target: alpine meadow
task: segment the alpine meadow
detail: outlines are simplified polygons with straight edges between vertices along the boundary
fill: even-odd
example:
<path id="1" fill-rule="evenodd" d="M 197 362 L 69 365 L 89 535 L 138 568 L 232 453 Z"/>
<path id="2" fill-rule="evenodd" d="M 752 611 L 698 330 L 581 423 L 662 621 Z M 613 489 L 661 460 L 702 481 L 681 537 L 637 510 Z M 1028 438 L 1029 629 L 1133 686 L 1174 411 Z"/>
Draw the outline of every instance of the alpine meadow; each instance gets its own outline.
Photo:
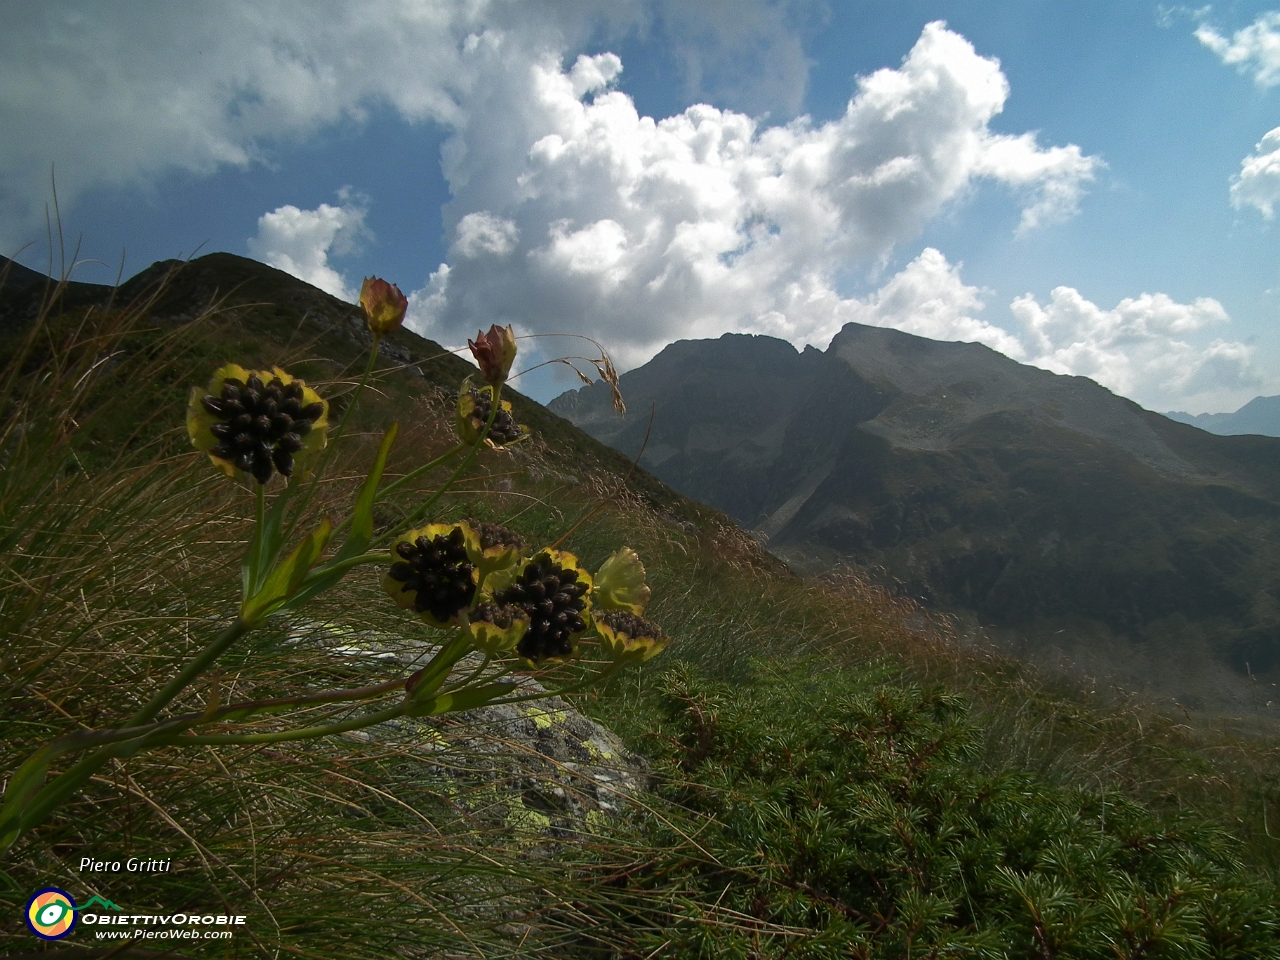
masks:
<path id="1" fill-rule="evenodd" d="M 0 0 L 0 957 L 44 960 L 1280 960 L 1280 0 L 390 0 Z"/>
<path id="2" fill-rule="evenodd" d="M 41 818 L 29 821 L 5 853 L 5 907 L 19 915 L 30 890 L 83 885 L 128 912 L 242 914 L 247 931 L 226 942 L 95 944 L 80 927 L 75 955 L 431 957 L 1280 956 L 1274 829 L 1280 755 L 1268 736 L 1160 712 L 1138 698 L 1045 673 L 956 637 L 949 622 L 847 570 L 808 580 L 795 577 L 722 514 L 685 498 L 537 404 L 508 390 L 517 443 L 467 445 L 463 423 L 480 379 L 475 367 L 401 328 L 376 337 L 366 314 L 274 269 L 226 254 L 157 265 L 117 289 L 50 283 L 10 265 L 5 287 L 4 565 L 4 756 L 7 810 L 27 759 L 51 743 L 43 783 L 54 784 L 101 751 L 101 762 Z M 280 496 L 305 475 L 227 478 L 183 428 L 187 409 L 228 355 L 252 369 L 287 371 L 325 404 L 334 454 L 310 500 L 294 504 L 277 551 L 293 557 L 352 502 L 368 504 L 367 543 L 392 543 L 406 527 L 503 531 L 525 571 L 538 561 L 594 572 L 590 617 L 601 624 L 571 646 L 540 648 L 493 638 L 501 618 L 474 606 L 456 654 L 438 606 L 413 615 L 386 596 L 387 560 L 361 566 L 301 606 L 290 593 L 270 613 L 235 605 L 255 524 L 254 488 Z M 231 624 L 255 625 L 213 659 L 143 727 L 136 714 Z M 76 869 L 84 855 L 106 862 L 171 857 L 171 872 L 85 876 Z M 461 447 L 479 453 L 448 482 L 420 469 Z M 644 562 L 626 584 L 607 569 L 622 545 Z M 342 546 L 306 553 L 312 572 L 339 569 Z M 30 933 L 8 927 L 6 951 L 30 953 Z M 629 655 L 627 638 L 647 635 L 670 645 Z M 430 697 L 414 696 L 436 664 Z M 487 593 L 512 605 L 509 586 Z M 480 682 L 496 667 L 510 680 Z"/>

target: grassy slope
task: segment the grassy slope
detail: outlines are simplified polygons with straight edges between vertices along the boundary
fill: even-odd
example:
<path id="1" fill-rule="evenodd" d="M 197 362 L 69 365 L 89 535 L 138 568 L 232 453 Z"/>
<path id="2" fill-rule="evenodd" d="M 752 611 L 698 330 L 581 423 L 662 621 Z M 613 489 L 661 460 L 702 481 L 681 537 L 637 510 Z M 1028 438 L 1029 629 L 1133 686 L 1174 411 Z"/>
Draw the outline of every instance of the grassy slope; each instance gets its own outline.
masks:
<path id="1" fill-rule="evenodd" d="M 250 912 L 260 945 L 315 956 L 384 956 L 393 949 L 421 956 L 562 954 L 592 946 L 580 935 L 587 919 L 606 956 L 662 946 L 679 888 L 697 903 L 701 882 L 679 872 L 698 859 L 679 852 L 698 819 L 685 823 L 679 796 L 654 797 L 655 813 L 562 849 L 557 862 L 525 856 L 529 841 L 490 784 L 454 781 L 420 758 L 435 728 L 428 724 L 374 747 L 355 739 L 269 750 L 166 751 L 122 762 L 0 866 L 6 913 L 15 917 L 29 891 L 47 883 L 100 892 L 128 906 L 235 908 Z M 677 640 L 665 658 L 580 703 L 665 765 L 668 745 L 690 735 L 688 710 L 672 703 L 672 682 L 706 684 L 731 731 L 734 697 L 764 696 L 780 722 L 843 695 L 870 696 L 923 681 L 962 695 L 972 737 L 956 769 L 974 777 L 1029 770 L 1042 792 L 1081 787 L 1131 796 L 1167 813 L 1193 810 L 1234 832 L 1249 873 L 1270 873 L 1279 859 L 1265 816 L 1280 766 L 1267 744 L 1198 737 L 1134 704 L 1093 705 L 1089 694 L 1048 684 L 1011 662 L 959 649 L 915 610 L 855 581 L 809 584 L 790 577 L 706 508 L 681 498 L 640 472 L 621 490 L 625 461 L 533 404 L 516 402 L 522 419 L 537 430 L 539 442 L 520 454 L 488 457 L 469 489 L 440 512 L 506 519 L 536 542 L 552 542 L 605 498 L 609 504 L 567 542 L 592 568 L 623 541 L 644 555 L 656 597 L 650 611 Z M 166 354 L 153 334 L 123 333 L 119 358 L 97 393 L 75 400 L 76 357 L 68 357 L 63 384 L 4 446 L 3 533 L 24 550 L 5 549 L 0 686 L 0 770 L 7 771 L 38 742 L 81 722 L 99 727 L 128 712 L 225 613 L 235 593 L 235 543 L 246 530 L 246 504 L 186 448 L 179 425 L 187 388 L 220 361 L 285 362 L 335 395 L 350 378 L 358 347 L 341 325 L 347 307 L 262 266 L 214 256 L 190 264 L 154 317 L 226 284 L 232 267 L 252 275 L 212 316 L 170 338 Z M 322 642 L 338 627 L 412 638 L 421 633 L 385 605 L 372 577 L 353 582 L 304 624 L 281 625 L 224 662 L 224 680 L 239 695 L 381 680 L 385 663 L 327 653 Z M 441 355 L 423 362 L 424 379 L 399 370 L 383 375 L 358 433 L 395 413 L 405 423 L 398 470 L 448 443 L 448 399 L 430 388 L 453 389 L 468 365 Z M 74 872 L 79 855 L 106 857 L 173 855 L 174 875 L 87 880 Z M 653 843 L 676 855 L 671 884 L 597 885 L 592 878 L 656 856 Z M 339 449 L 340 474 L 358 475 L 374 438 L 357 435 Z M 792 679 L 780 687 L 755 665 L 761 657 L 791 662 Z M 401 333 L 395 338 L 415 362 L 439 352 L 430 342 Z M 0 933 L 2 946 L 16 953 L 34 942 L 18 927 Z M 322 505 L 341 503 L 353 481 L 325 487 Z M 81 368 L 103 358 L 103 341 L 89 337 Z M 392 527 L 409 504 L 392 503 L 378 519 Z M 60 408 L 71 401 L 82 406 L 70 431 Z M 38 359 L 45 369 L 65 355 L 50 349 Z M 680 681 L 677 664 L 710 679 Z M 497 897 L 507 904 L 501 918 L 485 907 Z M 146 413 L 153 417 L 137 437 L 132 423 Z M 250 956 L 260 947 L 245 939 L 235 949 Z M 794 923 L 794 912 L 757 923 Z"/>

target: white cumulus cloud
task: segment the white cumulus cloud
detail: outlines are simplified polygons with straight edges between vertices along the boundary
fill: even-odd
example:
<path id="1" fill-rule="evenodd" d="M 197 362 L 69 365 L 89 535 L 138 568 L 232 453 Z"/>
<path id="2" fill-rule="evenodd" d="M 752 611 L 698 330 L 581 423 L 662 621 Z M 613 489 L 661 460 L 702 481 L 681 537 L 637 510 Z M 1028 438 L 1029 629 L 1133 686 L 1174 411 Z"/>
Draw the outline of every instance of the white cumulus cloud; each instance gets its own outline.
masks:
<path id="1" fill-rule="evenodd" d="M 1242 161 L 1240 173 L 1232 180 L 1230 194 L 1232 205 L 1239 210 L 1249 205 L 1259 210 L 1265 219 L 1272 220 L 1275 204 L 1280 201 L 1280 126 L 1268 132 L 1256 146 L 1253 154 Z"/>
<path id="2" fill-rule="evenodd" d="M 1167 410 L 1192 401 L 1236 397 L 1264 386 L 1264 378 L 1252 362 L 1252 349 L 1244 344 L 1215 338 L 1207 347 L 1191 343 L 1193 334 L 1230 321 L 1222 304 L 1211 298 L 1199 298 L 1191 303 L 1178 303 L 1162 292 L 1123 299 L 1114 309 L 1103 309 L 1069 286 L 1053 288 L 1048 305 L 1029 294 L 1016 298 L 1009 308 L 1022 327 L 1028 362 L 1057 373 L 1085 376 L 1152 409 Z"/>
<path id="3" fill-rule="evenodd" d="M 367 209 L 345 189 L 340 194 L 341 205 L 320 204 L 315 210 L 304 210 L 292 205 L 285 205 L 259 217 L 257 235 L 247 241 L 250 252 L 257 259 L 309 283 L 340 299 L 355 303 L 358 294 L 328 262 L 329 255 L 347 253 L 366 231 L 364 224 Z"/>
<path id="4" fill-rule="evenodd" d="M 454 344 L 478 324 L 519 321 L 532 330 L 587 333 L 608 342 L 623 366 L 641 362 L 674 339 L 742 330 L 769 333 L 822 346 L 847 318 L 901 316 L 908 301 L 924 305 L 913 323 L 1012 347 L 1008 336 L 972 317 L 977 298 L 938 251 L 927 251 L 870 300 L 840 296 L 835 277 L 874 267 L 982 180 L 1006 185 L 1022 205 L 1022 231 L 1071 215 L 1101 162 L 1072 145 L 1042 148 L 1033 134 L 995 134 L 988 124 L 1002 109 L 1010 89 L 997 61 L 978 54 L 966 39 L 937 22 L 927 25 L 901 64 L 860 78 L 843 115 L 820 125 L 804 117 L 773 127 L 745 114 L 700 103 L 666 119 L 641 116 L 629 96 L 611 87 L 624 66 L 614 54 L 579 57 L 567 70 L 554 52 L 524 61 L 490 38 L 469 47 L 465 69 L 487 79 L 463 100 L 465 118 L 444 150 L 444 170 L 455 197 L 445 209 L 456 238 L 447 273 L 438 272 L 413 321 L 432 335 Z M 501 259 L 473 255 L 501 248 Z"/>
<path id="5" fill-rule="evenodd" d="M 0 46 L 0 250 L 14 248 L 42 234 L 52 164 L 64 212 L 85 192 L 99 187 L 148 188 L 158 177 L 177 170 L 203 177 L 224 166 L 245 167 L 270 160 L 278 146 L 299 142 L 340 121 L 363 122 L 372 110 L 389 108 L 408 122 L 466 127 L 468 104 L 485 100 L 484 77 L 473 70 L 475 47 L 499 47 L 508 59 L 527 64 L 533 56 L 662 28 L 675 43 L 690 90 L 714 73 L 717 92 L 724 81 L 741 79 L 753 108 L 799 106 L 809 67 L 789 22 L 793 8 L 805 0 L 732 0 L 732 17 L 721 17 L 719 8 L 675 0 L 359 0 L 221 0 L 199 3 L 116 0 L 106 5 L 75 0 L 6 4 Z"/>
<path id="6" fill-rule="evenodd" d="M 1018 339 L 1000 327 L 973 316 L 984 308 L 984 292 L 961 281 L 959 265 L 951 265 L 942 253 L 933 248 L 926 248 L 919 256 L 872 294 L 863 300 L 843 300 L 837 307 L 840 323 L 853 322 L 892 328 L 936 340 L 974 342 L 982 343 L 1016 359 L 1024 358 L 1025 349 Z"/>
<path id="7" fill-rule="evenodd" d="M 472 258 L 485 254 L 504 256 L 513 249 L 519 233 L 517 226 L 513 222 L 482 211 L 468 214 L 461 219 L 457 225 L 453 250 L 462 257 Z"/>
<path id="8" fill-rule="evenodd" d="M 59 197 L 65 209 L 86 191 L 100 186 L 146 187 L 160 175 L 179 169 L 202 177 L 226 165 L 242 167 L 269 159 L 274 145 L 302 140 L 341 120 L 362 122 L 372 108 L 388 106 L 409 122 L 459 123 L 462 99 L 470 95 L 478 78 L 464 69 L 467 43 L 513 35 L 508 49 L 537 50 L 574 45 L 596 28 L 609 36 L 644 22 L 647 15 L 643 0 L 527 0 L 519 5 L 489 0 L 276 0 L 268 5 L 252 0 L 182 3 L 117 0 L 109 4 L 87 4 L 74 0 L 7 4 L 0 41 L 0 246 L 20 245 L 42 230 L 51 163 L 56 166 Z"/>
<path id="9" fill-rule="evenodd" d="M 1225 64 L 1234 65 L 1240 73 L 1251 74 L 1256 86 L 1267 88 L 1280 84 L 1280 12 L 1264 12 L 1250 25 L 1237 31 L 1229 38 L 1217 32 L 1213 27 L 1203 23 L 1193 32 L 1197 39 L 1221 58 Z"/>

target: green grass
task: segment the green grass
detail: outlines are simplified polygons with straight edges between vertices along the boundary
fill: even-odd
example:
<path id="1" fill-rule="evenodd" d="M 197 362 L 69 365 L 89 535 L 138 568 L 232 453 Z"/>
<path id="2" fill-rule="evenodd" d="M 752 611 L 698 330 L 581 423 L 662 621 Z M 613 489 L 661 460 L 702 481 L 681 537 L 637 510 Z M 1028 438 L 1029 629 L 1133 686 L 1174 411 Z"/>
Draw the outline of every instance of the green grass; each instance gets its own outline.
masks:
<path id="1" fill-rule="evenodd" d="M 527 449 L 483 457 L 472 477 L 440 504 L 439 516 L 506 520 L 536 544 L 554 542 L 590 514 L 565 543 L 592 569 L 623 542 L 642 553 L 655 596 L 649 612 L 676 640 L 665 655 L 575 702 L 653 760 L 655 788 L 616 820 L 593 820 L 576 838 L 532 838 L 517 812 L 536 770 L 461 745 L 442 722 L 402 725 L 373 740 L 350 737 L 270 748 L 171 748 L 118 761 L 0 861 L 0 951 L 18 955 L 38 948 L 17 918 L 29 893 L 47 884 L 105 896 L 128 908 L 248 913 L 251 935 L 214 947 L 184 944 L 180 956 L 846 956 L 1039 955 L 1037 945 L 1059 937 L 1062 956 L 1265 956 L 1274 944 L 1280 763 L 1275 743 L 1192 729 L 1137 702 L 1108 699 L 954 640 L 944 624 L 852 577 L 818 583 L 795 579 L 721 517 L 639 475 L 624 485 L 625 462 L 558 419 L 516 400 L 538 437 Z M 284 312 L 272 320 L 229 305 L 184 327 L 147 322 L 146 311 L 52 316 L 26 349 L 10 338 L 0 437 L 0 776 L 6 777 L 39 743 L 80 726 L 109 727 L 134 711 L 235 612 L 239 553 L 251 521 L 251 501 L 187 448 L 182 422 L 187 390 L 222 362 L 283 363 L 335 396 L 351 381 L 355 347 Z M 333 653 L 335 631 L 366 631 L 410 657 L 431 635 L 388 603 L 370 572 L 293 620 L 257 633 L 171 709 L 198 709 L 210 696 L 266 696 L 388 679 L 388 660 Z M 448 399 L 439 388 L 461 378 L 454 357 L 431 362 L 426 378 L 385 370 L 312 509 L 318 513 L 347 503 L 377 445 L 374 429 L 394 413 L 404 428 L 389 473 L 402 472 L 451 443 Z M 172 875 L 88 877 L 75 869 L 82 857 L 173 856 Z M 378 510 L 380 526 L 396 530 L 429 483 Z M 912 868 L 894 831 L 900 820 L 918 833 L 928 855 Z M 1142 922 L 1141 897 L 1169 904 Z M 1138 835 L 1158 839 L 1129 856 L 1124 845 Z M 1190 893 L 1170 903 L 1175 875 Z M 1028 902 L 1047 918 L 1037 935 Z"/>

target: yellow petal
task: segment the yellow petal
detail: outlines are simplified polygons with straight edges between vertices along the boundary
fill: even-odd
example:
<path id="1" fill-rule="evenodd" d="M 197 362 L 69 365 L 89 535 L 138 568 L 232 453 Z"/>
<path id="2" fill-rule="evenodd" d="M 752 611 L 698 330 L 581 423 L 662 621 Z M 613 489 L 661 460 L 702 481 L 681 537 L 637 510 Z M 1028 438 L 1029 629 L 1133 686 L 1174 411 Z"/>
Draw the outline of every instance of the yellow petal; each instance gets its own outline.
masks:
<path id="1" fill-rule="evenodd" d="M 641 616 L 651 597 L 651 591 L 645 581 L 646 573 L 639 557 L 633 549 L 624 546 L 609 557 L 596 574 L 593 592 L 595 604 L 603 609 L 624 609 Z"/>

